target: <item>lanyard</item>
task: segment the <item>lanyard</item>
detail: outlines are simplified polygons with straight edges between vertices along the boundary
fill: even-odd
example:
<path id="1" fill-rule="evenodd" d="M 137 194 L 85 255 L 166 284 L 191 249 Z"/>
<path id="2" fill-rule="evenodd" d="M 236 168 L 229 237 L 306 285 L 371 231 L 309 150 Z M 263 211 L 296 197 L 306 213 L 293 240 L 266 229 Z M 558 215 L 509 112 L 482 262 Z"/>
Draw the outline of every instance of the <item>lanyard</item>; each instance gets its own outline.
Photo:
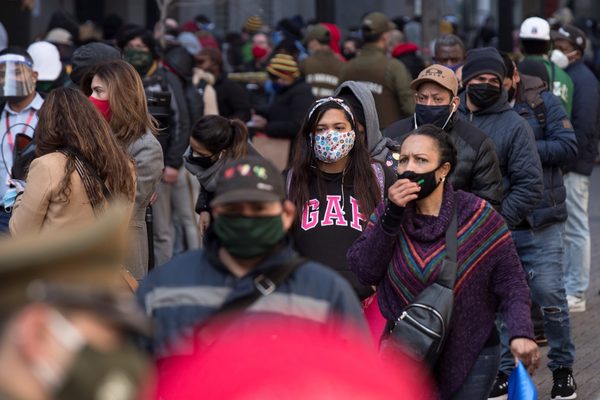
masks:
<path id="1" fill-rule="evenodd" d="M 12 136 L 12 134 L 10 130 L 10 125 L 9 118 L 10 114 L 7 110 L 6 113 L 6 132 L 8 140 L 9 147 L 11 152 L 13 151 L 14 147 L 14 140 Z M 25 132 L 30 124 L 36 112 L 35 108 L 30 110 L 30 111 L 24 127 L 21 133 L 21 134 L 25 134 Z"/>

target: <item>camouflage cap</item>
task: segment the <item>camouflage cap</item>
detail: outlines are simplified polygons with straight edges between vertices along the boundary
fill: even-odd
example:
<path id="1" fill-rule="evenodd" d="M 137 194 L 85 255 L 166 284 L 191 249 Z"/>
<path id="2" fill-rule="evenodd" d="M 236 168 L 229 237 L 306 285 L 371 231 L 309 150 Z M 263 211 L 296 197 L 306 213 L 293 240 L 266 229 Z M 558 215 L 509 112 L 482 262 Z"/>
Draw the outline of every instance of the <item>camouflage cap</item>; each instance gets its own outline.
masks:
<path id="1" fill-rule="evenodd" d="M 0 313 L 9 313 L 31 302 L 39 301 L 67 307 L 88 309 L 111 322 L 126 328 L 147 333 L 148 324 L 146 320 L 138 314 L 133 297 L 122 276 L 123 263 L 128 245 L 127 230 L 130 213 L 130 206 L 119 202 L 111 205 L 107 211 L 92 224 L 80 229 L 49 232 L 4 239 L 0 240 Z"/>

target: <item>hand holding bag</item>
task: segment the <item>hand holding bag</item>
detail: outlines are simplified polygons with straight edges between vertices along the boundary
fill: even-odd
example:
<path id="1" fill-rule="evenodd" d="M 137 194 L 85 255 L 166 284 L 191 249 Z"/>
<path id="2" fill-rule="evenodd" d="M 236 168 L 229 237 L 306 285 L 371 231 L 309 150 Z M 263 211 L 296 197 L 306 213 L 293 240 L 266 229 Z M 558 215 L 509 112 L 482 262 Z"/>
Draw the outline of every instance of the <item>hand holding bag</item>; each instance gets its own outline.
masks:
<path id="1" fill-rule="evenodd" d="M 451 221 L 446 233 L 446 254 L 441 271 L 436 282 L 424 289 L 415 299 L 412 303 L 406 306 L 396 321 L 388 323 L 389 332 L 382 340 L 380 351 L 383 353 L 400 349 L 416 359 L 425 363 L 431 367 L 435 365 L 443 348 L 448 332 L 453 306 L 453 289 L 457 273 L 457 227 L 456 202 L 454 202 L 454 208 Z"/>
<path id="2" fill-rule="evenodd" d="M 508 381 L 508 400 L 538 400 L 538 395 L 536 387 L 523 364 L 519 361 L 516 367 L 511 374 Z"/>

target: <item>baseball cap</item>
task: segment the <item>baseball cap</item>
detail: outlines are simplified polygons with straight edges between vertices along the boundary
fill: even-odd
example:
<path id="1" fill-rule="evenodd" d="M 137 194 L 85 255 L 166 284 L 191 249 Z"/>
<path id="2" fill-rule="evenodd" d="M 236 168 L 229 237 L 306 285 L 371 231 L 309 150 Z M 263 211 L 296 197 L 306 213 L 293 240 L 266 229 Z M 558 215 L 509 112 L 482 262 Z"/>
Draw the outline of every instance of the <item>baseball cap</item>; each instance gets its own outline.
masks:
<path id="1" fill-rule="evenodd" d="M 396 28 L 396 25 L 388 19 L 386 15 L 380 12 L 372 12 L 365 16 L 362 21 L 362 30 L 364 34 L 369 35 L 378 35 L 387 32 Z"/>
<path id="2" fill-rule="evenodd" d="M 561 26 L 557 31 L 551 31 L 552 39 L 563 39 L 568 41 L 574 46 L 579 49 L 582 53 L 585 51 L 586 43 L 586 37 L 584 33 L 578 28 L 569 24 Z"/>
<path id="3" fill-rule="evenodd" d="M 325 44 L 329 44 L 331 35 L 327 27 L 322 24 L 316 24 L 311 26 L 308 30 L 305 38 L 304 43 L 308 44 L 312 40 L 316 40 L 320 43 Z"/>
<path id="4" fill-rule="evenodd" d="M 43 81 L 55 81 L 59 76 L 62 69 L 62 65 L 59 52 L 55 45 L 47 41 L 39 41 L 31 44 L 27 49 L 27 51 L 31 56 L 33 60 L 33 67 L 34 71 L 38 72 L 38 80 Z"/>
<path id="5" fill-rule="evenodd" d="M 70 32 L 62 28 L 55 28 L 50 30 L 46 36 L 45 40 L 52 43 L 66 45 L 73 45 L 73 40 L 72 36 Z"/>
<path id="6" fill-rule="evenodd" d="M 211 206 L 222 204 L 242 202 L 266 202 L 281 201 L 286 198 L 283 179 L 280 172 L 268 161 L 261 157 L 255 156 L 250 156 L 244 158 L 232 161 L 226 164 L 223 168 L 217 179 L 215 194 L 215 198 L 211 201 Z"/>
<path id="7" fill-rule="evenodd" d="M 432 82 L 437 84 L 452 92 L 453 96 L 456 96 L 458 91 L 458 81 L 453 71 L 445 66 L 438 64 L 434 64 L 421 71 L 416 79 L 411 82 L 410 88 L 416 91 L 421 84 L 427 82 Z"/>
<path id="8" fill-rule="evenodd" d="M 150 326 L 148 319 L 139 311 L 122 275 L 122 266 L 127 256 L 127 223 L 130 217 L 130 207 L 127 202 L 119 201 L 111 204 L 107 211 L 96 219 L 81 227 L 38 233 L 25 234 L 20 236 L 0 239 L 0 289 L 3 295 L 0 299 L 0 313 L 11 312 L 31 302 L 39 301 L 60 306 L 87 309 L 125 329 L 147 334 Z"/>
<path id="9" fill-rule="evenodd" d="M 525 19 L 521 25 L 519 36 L 522 39 L 528 39 L 546 41 L 550 41 L 550 25 L 546 20 L 539 17 L 532 17 Z"/>

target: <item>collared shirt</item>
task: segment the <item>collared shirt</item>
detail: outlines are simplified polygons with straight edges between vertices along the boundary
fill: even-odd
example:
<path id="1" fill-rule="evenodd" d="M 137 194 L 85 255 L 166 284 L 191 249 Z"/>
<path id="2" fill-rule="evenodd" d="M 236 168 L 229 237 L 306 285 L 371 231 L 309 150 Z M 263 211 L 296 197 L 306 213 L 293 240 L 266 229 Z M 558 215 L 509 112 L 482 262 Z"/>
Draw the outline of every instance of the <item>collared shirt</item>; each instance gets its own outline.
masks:
<path id="1" fill-rule="evenodd" d="M 38 120 L 38 113 L 44 101 L 37 92 L 36 95 L 29 105 L 19 112 L 12 110 L 7 102 L 4 107 L 0 116 L 0 153 L 1 157 L 0 162 L 0 206 L 2 203 L 2 198 L 8 187 L 8 180 L 10 177 L 9 173 L 12 168 L 13 162 L 13 149 L 17 134 L 23 133 L 30 137 L 33 137 Z"/>

